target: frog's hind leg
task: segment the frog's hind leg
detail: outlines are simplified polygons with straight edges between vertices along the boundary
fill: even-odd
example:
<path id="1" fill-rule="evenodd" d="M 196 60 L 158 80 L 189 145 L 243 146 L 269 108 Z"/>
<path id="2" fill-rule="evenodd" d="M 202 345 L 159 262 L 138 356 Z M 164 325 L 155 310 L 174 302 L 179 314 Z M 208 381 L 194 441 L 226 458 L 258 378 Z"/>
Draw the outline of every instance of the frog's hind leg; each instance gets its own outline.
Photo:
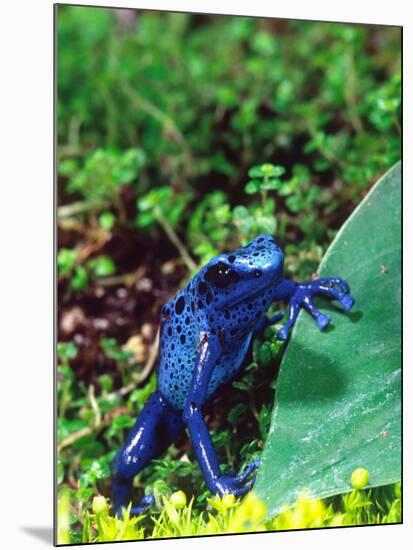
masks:
<path id="1" fill-rule="evenodd" d="M 180 414 L 169 407 L 158 391 L 155 391 L 149 398 L 131 430 L 123 447 L 116 456 L 112 466 L 112 495 L 114 503 L 115 512 L 120 518 L 122 514 L 122 507 L 127 507 L 132 499 L 132 482 L 134 477 L 149 463 L 151 459 L 156 458 L 165 452 L 171 443 L 175 441 L 184 430 L 184 425 Z M 153 496 L 145 495 L 138 506 L 131 509 L 131 515 L 138 515 L 145 512 L 154 502 Z"/>

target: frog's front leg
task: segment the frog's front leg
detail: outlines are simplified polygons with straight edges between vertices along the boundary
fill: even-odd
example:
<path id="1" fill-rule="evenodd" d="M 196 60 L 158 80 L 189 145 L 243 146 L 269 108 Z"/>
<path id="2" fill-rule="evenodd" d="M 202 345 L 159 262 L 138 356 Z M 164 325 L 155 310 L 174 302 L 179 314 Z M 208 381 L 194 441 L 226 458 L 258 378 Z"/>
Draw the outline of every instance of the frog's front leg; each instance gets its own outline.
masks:
<path id="1" fill-rule="evenodd" d="M 214 366 L 222 353 L 221 343 L 216 336 L 204 333 L 199 344 L 197 360 L 188 397 L 183 414 L 183 418 L 188 430 L 195 454 L 208 488 L 213 494 L 217 493 L 221 496 L 225 494 L 231 493 L 237 496 L 241 496 L 250 490 L 255 480 L 247 479 L 259 467 L 259 461 L 257 460 L 248 465 L 240 475 L 222 475 L 215 450 L 203 416 L 202 408 L 206 399 L 208 386 Z"/>
<path id="2" fill-rule="evenodd" d="M 315 295 L 323 295 L 331 299 L 339 300 L 345 312 L 350 311 L 354 303 L 354 299 L 350 294 L 349 286 L 343 279 L 336 277 L 324 277 L 301 283 L 297 283 L 291 280 L 286 279 L 277 286 L 273 298 L 275 300 L 289 300 L 289 310 L 288 319 L 278 333 L 278 338 L 282 340 L 286 340 L 290 330 L 295 322 L 299 312 L 302 307 L 308 311 L 313 316 L 317 323 L 318 327 L 322 330 L 327 327 L 331 319 L 328 315 L 322 313 L 315 307 L 312 300 Z"/>

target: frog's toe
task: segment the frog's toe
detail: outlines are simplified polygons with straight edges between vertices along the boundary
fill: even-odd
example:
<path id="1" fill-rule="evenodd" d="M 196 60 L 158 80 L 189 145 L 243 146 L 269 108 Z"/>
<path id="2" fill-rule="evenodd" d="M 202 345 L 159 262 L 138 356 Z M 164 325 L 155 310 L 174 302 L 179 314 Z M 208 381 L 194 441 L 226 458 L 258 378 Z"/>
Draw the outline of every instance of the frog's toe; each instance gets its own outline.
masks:
<path id="1" fill-rule="evenodd" d="M 248 493 L 253 487 L 256 480 L 256 477 L 253 477 L 253 478 L 246 483 L 246 484 L 239 488 L 235 489 L 235 493 L 234 491 L 235 496 L 242 496 Z"/>
<path id="2" fill-rule="evenodd" d="M 242 483 L 254 472 L 258 469 L 261 464 L 261 459 L 257 458 L 248 464 L 242 472 L 238 475 L 234 477 L 234 480 L 238 483 Z"/>
<path id="3" fill-rule="evenodd" d="M 240 486 L 231 486 L 230 490 L 228 491 L 229 493 L 235 495 L 233 496 L 239 497 L 244 495 L 248 493 L 252 488 L 255 482 L 256 478 L 255 476 L 247 482 Z"/>
<path id="4" fill-rule="evenodd" d="M 337 286 L 340 288 L 341 292 L 346 294 L 349 293 L 349 287 L 348 283 L 344 280 L 338 277 L 323 277 L 319 278 L 314 281 L 317 286 L 317 284 L 321 287 L 325 285 L 329 286 L 331 288 Z"/>
<path id="5" fill-rule="evenodd" d="M 213 487 L 210 487 L 212 493 L 216 493 L 222 497 L 227 494 L 232 494 L 237 497 L 246 494 L 253 486 L 255 482 L 255 476 L 250 479 L 247 479 L 250 474 L 258 467 L 258 463 L 254 461 L 239 475 L 225 475 L 215 480 Z"/>
<path id="6" fill-rule="evenodd" d="M 153 495 L 145 495 L 141 500 L 138 506 L 132 507 L 129 513 L 130 517 L 137 516 L 141 515 L 147 512 L 151 506 L 155 505 L 155 499 Z M 124 514 L 125 508 L 122 506 L 116 510 L 116 516 L 122 520 L 124 518 Z"/>
<path id="7" fill-rule="evenodd" d="M 153 495 L 145 495 L 141 500 L 138 506 L 131 509 L 131 515 L 139 515 L 145 513 L 149 508 L 155 504 L 155 499 Z"/>
<path id="8" fill-rule="evenodd" d="M 343 309 L 347 312 L 351 310 L 355 302 L 355 300 L 350 294 L 345 294 L 341 300 L 341 303 L 343 307 Z"/>
<path id="9" fill-rule="evenodd" d="M 320 330 L 324 330 L 327 327 L 331 320 L 331 317 L 322 313 L 320 313 L 317 318 L 316 321 L 318 326 Z"/>
<path id="10" fill-rule="evenodd" d="M 284 341 L 288 339 L 288 334 L 289 332 L 288 327 L 283 326 L 283 327 L 280 328 L 277 334 L 278 339 Z"/>

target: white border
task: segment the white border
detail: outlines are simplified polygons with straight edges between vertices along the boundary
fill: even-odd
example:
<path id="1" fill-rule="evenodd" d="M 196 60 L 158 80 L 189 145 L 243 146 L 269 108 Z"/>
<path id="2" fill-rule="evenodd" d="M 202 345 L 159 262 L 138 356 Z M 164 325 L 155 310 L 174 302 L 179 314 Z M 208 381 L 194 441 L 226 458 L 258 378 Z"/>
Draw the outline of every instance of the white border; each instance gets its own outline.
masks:
<path id="1" fill-rule="evenodd" d="M 10 0 L 2 5 L 0 38 L 1 66 L 0 106 L 1 164 L 1 289 L 1 409 L 0 519 L 2 548 L 43 548 L 50 545 L 39 537 L 52 527 L 52 319 L 52 279 L 53 259 L 52 236 L 53 211 L 52 194 L 52 102 L 52 40 L 53 2 L 49 0 Z M 202 12 L 404 25 L 405 111 L 405 151 L 413 151 L 411 139 L 411 120 L 412 76 L 407 74 L 406 67 L 413 67 L 411 34 L 413 21 L 407 2 L 396 0 L 389 2 L 350 0 L 344 2 L 291 0 L 284 2 L 219 0 L 102 1 L 88 4 Z M 309 549 L 361 547 L 368 544 L 377 548 L 407 548 L 407 536 L 412 524 L 411 494 L 406 495 L 404 512 L 405 524 L 401 526 L 373 527 L 180 540 L 144 542 L 141 547 L 146 549 L 187 547 L 208 548 L 240 547 L 253 543 L 282 549 L 297 544 Z M 405 154 L 404 173 L 404 270 L 405 336 L 413 333 L 410 311 L 412 293 L 407 286 L 412 279 L 411 262 L 412 226 L 409 222 L 412 208 L 412 164 Z M 404 399 L 405 435 L 411 425 L 412 362 L 407 336 L 405 340 Z M 405 486 L 408 491 L 413 485 L 410 465 L 412 461 L 411 442 L 405 439 Z M 110 544 L 98 548 L 129 549 L 133 543 L 121 546 Z"/>

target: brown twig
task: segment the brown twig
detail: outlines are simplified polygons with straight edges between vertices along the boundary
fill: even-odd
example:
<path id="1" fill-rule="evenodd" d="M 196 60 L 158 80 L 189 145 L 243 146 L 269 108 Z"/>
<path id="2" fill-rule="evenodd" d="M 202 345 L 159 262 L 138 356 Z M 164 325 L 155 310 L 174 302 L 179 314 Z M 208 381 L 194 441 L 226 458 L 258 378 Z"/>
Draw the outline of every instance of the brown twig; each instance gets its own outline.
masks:
<path id="1" fill-rule="evenodd" d="M 58 219 L 63 218 L 71 217 L 77 214 L 88 212 L 93 208 L 95 208 L 97 205 L 86 201 L 77 201 L 70 204 L 64 205 L 58 207 L 57 212 Z M 106 204 L 102 202 L 98 204 L 103 207 Z"/>
<path id="2" fill-rule="evenodd" d="M 71 445 L 83 437 L 90 435 L 96 428 L 97 427 L 87 426 L 78 431 L 71 434 L 58 445 L 57 450 L 59 454 L 65 447 L 66 447 Z"/>
<path id="3" fill-rule="evenodd" d="M 155 216 L 167 235 L 168 237 L 175 246 L 179 252 L 182 259 L 190 271 L 197 271 L 198 267 L 191 257 L 188 251 L 172 227 L 164 216 L 159 207 L 155 207 L 154 212 Z"/>
<path id="4" fill-rule="evenodd" d="M 84 247 L 79 251 L 78 258 L 78 263 L 82 263 L 93 254 L 99 251 L 106 244 L 110 237 L 110 232 L 102 230 L 98 236 L 95 242 L 89 244 Z"/>
<path id="5" fill-rule="evenodd" d="M 94 420 L 93 425 L 87 426 L 71 434 L 58 445 L 57 450 L 59 454 L 65 447 L 66 447 L 71 445 L 83 437 L 92 434 L 96 429 L 96 431 L 109 424 L 109 420 L 103 421 L 100 409 L 95 397 L 95 390 L 94 385 L 91 384 L 88 389 L 88 393 L 87 395 L 92 409 L 94 413 Z"/>
<path id="6" fill-rule="evenodd" d="M 158 329 L 154 341 L 150 349 L 149 355 L 145 365 L 143 369 L 138 373 L 136 384 L 142 384 L 150 374 L 152 371 L 156 361 L 158 355 L 160 331 L 158 327 Z"/>
<path id="7" fill-rule="evenodd" d="M 148 114 L 160 123 L 164 129 L 181 148 L 183 152 L 184 162 L 188 173 L 191 173 L 192 169 L 192 155 L 188 144 L 184 136 L 173 119 L 148 100 L 139 94 L 135 88 L 126 80 L 121 78 L 119 84 L 129 99 L 135 106 Z"/>
<path id="8" fill-rule="evenodd" d="M 108 277 L 103 278 L 99 279 L 99 285 L 103 286 L 107 286 L 124 285 L 128 287 L 132 286 L 139 280 L 143 277 L 146 271 L 144 267 L 140 266 L 139 268 L 132 272 L 120 275 Z"/>

